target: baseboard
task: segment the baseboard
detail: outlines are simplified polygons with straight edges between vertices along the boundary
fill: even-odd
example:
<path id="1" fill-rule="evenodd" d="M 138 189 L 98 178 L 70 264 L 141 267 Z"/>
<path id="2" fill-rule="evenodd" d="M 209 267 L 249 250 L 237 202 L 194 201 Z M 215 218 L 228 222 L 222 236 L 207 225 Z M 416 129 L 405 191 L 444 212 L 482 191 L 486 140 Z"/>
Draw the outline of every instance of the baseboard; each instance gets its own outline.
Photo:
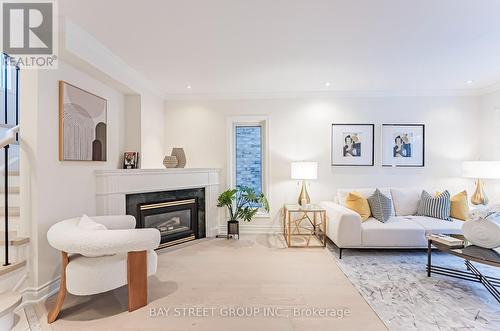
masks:
<path id="1" fill-rule="evenodd" d="M 59 289 L 60 283 L 60 275 L 55 279 L 50 281 L 39 287 L 29 287 L 25 289 L 21 292 L 23 296 L 23 305 L 30 303 L 36 303 L 42 301 L 56 293 Z"/>
<path id="2" fill-rule="evenodd" d="M 239 229 L 241 234 L 266 234 L 283 233 L 283 228 L 278 224 L 271 224 L 267 225 L 257 224 L 243 224 L 240 221 L 240 225 Z M 227 224 L 219 226 L 219 234 L 227 234 Z"/>

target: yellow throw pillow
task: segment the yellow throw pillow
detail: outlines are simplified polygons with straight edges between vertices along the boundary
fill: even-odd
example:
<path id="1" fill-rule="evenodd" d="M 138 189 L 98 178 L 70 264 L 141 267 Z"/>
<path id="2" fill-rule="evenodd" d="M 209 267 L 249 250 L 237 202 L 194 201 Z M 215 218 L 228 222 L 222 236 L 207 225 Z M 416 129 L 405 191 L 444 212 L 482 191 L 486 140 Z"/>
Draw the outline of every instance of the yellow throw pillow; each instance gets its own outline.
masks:
<path id="1" fill-rule="evenodd" d="M 469 213 L 469 209 L 467 193 L 466 191 L 463 191 L 451 197 L 451 209 L 450 216 L 453 218 L 465 221 L 467 220 Z"/>
<path id="2" fill-rule="evenodd" d="M 346 200 L 346 207 L 360 214 L 362 221 L 366 220 L 371 216 L 371 212 L 369 204 L 367 199 L 360 194 L 356 192 L 351 192 L 347 195 Z"/>
<path id="3" fill-rule="evenodd" d="M 467 193 L 466 191 L 463 191 L 451 197 L 451 205 L 450 216 L 455 219 L 466 221 L 468 217 L 469 213 L 469 209 Z M 436 196 L 437 196 L 442 193 L 438 191 L 437 193 L 436 191 Z"/>

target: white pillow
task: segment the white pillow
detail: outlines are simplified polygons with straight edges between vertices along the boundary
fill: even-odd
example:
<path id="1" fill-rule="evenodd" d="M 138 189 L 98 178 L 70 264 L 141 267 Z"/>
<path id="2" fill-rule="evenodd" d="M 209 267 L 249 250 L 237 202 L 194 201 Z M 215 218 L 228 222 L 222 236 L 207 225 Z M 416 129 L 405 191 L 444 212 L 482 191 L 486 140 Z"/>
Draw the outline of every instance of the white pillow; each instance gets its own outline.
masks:
<path id="1" fill-rule="evenodd" d="M 107 230 L 107 228 L 102 224 L 98 223 L 93 220 L 88 216 L 84 214 L 81 218 L 78 224 L 78 228 L 82 229 L 83 230 L 96 231 L 100 231 Z M 83 256 L 88 257 L 97 257 L 108 256 L 105 254 L 82 254 Z"/>
<path id="2" fill-rule="evenodd" d="M 96 222 L 86 215 L 84 214 L 81 218 L 78 224 L 78 226 L 80 229 L 87 230 L 107 230 L 107 228 L 102 224 Z"/>
<path id="3" fill-rule="evenodd" d="M 422 191 L 422 189 L 408 188 L 392 188 L 391 191 L 392 196 L 395 210 L 397 216 L 407 216 L 416 215 L 420 200 Z"/>

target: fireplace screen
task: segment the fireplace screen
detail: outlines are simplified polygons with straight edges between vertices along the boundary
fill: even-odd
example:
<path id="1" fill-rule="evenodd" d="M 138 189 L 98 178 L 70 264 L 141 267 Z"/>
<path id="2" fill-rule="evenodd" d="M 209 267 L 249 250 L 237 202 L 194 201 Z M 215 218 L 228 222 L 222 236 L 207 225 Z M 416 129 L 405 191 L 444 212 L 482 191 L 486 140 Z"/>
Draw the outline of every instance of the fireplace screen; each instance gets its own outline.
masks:
<path id="1" fill-rule="evenodd" d="M 149 228 L 155 228 L 159 230 L 161 234 L 161 247 L 163 247 L 190 240 L 196 239 L 197 231 L 197 206 L 196 199 L 186 199 L 166 202 L 143 204 L 139 205 L 140 227 Z"/>

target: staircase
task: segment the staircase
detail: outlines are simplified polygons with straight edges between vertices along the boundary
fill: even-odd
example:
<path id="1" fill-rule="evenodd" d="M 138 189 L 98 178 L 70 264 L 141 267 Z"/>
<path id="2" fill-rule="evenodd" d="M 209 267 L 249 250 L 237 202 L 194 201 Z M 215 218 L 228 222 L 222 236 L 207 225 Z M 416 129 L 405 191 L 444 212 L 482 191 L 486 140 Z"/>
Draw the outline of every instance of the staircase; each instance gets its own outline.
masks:
<path id="1" fill-rule="evenodd" d="M 9 232 L 9 262 L 12 264 L 8 266 L 3 266 L 5 259 L 5 204 L 5 189 L 0 189 L 0 243 L 1 247 L 0 252 L 0 259 L 1 263 L 0 268 L 0 277 L 5 274 L 4 270 L 15 270 L 26 264 L 28 244 L 29 244 L 29 238 L 20 235 L 21 231 L 20 218 L 20 199 L 19 176 L 19 172 L 9 172 L 9 188 L 8 192 L 9 204 L 8 212 Z"/>
<path id="2" fill-rule="evenodd" d="M 21 228 L 20 199 L 19 155 L 19 68 L 10 66 L 9 56 L 1 52 L 1 82 L 1 96 L 0 101 L 2 111 L 0 115 L 3 124 L 0 124 L 0 175 L 0 215 L 0 330 L 10 330 L 14 322 L 14 312 L 22 302 L 22 296 L 15 292 L 25 281 L 28 274 L 27 265 L 30 241 L 28 237 L 24 237 L 20 234 L 27 229 Z"/>

